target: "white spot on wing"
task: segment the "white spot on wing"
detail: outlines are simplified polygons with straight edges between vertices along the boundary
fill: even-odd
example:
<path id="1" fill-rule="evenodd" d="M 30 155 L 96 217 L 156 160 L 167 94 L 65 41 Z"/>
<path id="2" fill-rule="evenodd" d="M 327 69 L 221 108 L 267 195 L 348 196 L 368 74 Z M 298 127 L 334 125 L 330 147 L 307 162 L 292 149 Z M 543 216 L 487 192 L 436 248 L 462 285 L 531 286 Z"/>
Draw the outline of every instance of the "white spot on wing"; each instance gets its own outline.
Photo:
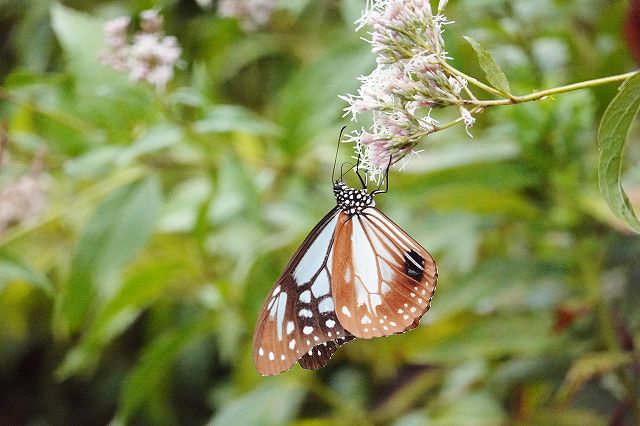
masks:
<path id="1" fill-rule="evenodd" d="M 292 351 L 294 349 L 296 344 L 296 340 L 294 339 L 293 339 L 289 342 L 289 346 Z"/>
<path id="2" fill-rule="evenodd" d="M 350 318 L 351 316 L 351 314 L 349 310 L 346 306 L 343 306 L 342 309 L 342 313 L 348 317 Z"/>
<path id="3" fill-rule="evenodd" d="M 309 326 L 305 326 L 303 329 L 303 333 L 306 335 L 308 335 L 312 333 L 313 331 L 313 327 Z"/>
<path id="4" fill-rule="evenodd" d="M 351 268 L 348 266 L 345 268 L 344 277 L 345 282 L 350 282 L 351 280 Z"/>
<path id="5" fill-rule="evenodd" d="M 282 334 L 284 326 L 284 316 L 286 307 L 287 295 L 286 291 L 279 294 L 277 305 L 277 313 L 276 324 L 277 334 L 278 340 L 282 341 Z"/>
<path id="6" fill-rule="evenodd" d="M 273 352 L 269 352 L 269 355 L 268 356 L 271 361 L 273 361 L 275 358 L 275 356 Z"/>
<path id="7" fill-rule="evenodd" d="M 330 290 L 329 277 L 325 268 L 320 273 L 311 287 L 314 297 L 318 298 L 329 293 Z"/>
<path id="8" fill-rule="evenodd" d="M 268 310 L 272 310 L 271 309 L 276 299 L 275 297 L 272 297 L 267 305 L 266 309 Z"/>
<path id="9" fill-rule="evenodd" d="M 300 317 L 304 317 L 309 318 L 313 317 L 313 314 L 311 310 L 305 309 L 301 309 L 298 314 L 299 314 Z"/>
<path id="10" fill-rule="evenodd" d="M 320 302 L 318 306 L 319 312 L 323 313 L 333 311 L 335 310 L 333 300 L 331 297 L 326 297 Z"/>
<path id="11" fill-rule="evenodd" d="M 325 323 L 327 327 L 332 328 L 334 327 L 335 323 L 335 321 L 331 319 L 328 319 Z M 329 332 L 329 337 L 331 337 L 331 335 Z"/>
<path id="12" fill-rule="evenodd" d="M 381 305 L 382 303 L 382 299 L 380 295 L 376 293 L 370 295 L 371 303 L 372 306 L 374 310 L 374 313 L 376 307 Z"/>
<path id="13" fill-rule="evenodd" d="M 388 265 L 386 261 L 382 260 L 379 262 L 382 278 L 383 280 L 388 282 L 393 281 L 393 279 L 395 275 L 395 273 L 392 268 Z"/>
<path id="14" fill-rule="evenodd" d="M 361 323 L 364 324 L 368 324 L 372 322 L 370 318 L 366 315 L 364 315 L 361 320 Z"/>
<path id="15" fill-rule="evenodd" d="M 289 321 L 287 322 L 286 331 L 287 335 L 290 335 L 293 331 L 295 327 L 294 323 L 293 321 Z"/>
<path id="16" fill-rule="evenodd" d="M 301 302 L 306 303 L 310 303 L 311 299 L 311 294 L 309 290 L 306 290 L 300 294 L 299 299 Z"/>
<path id="17" fill-rule="evenodd" d="M 262 356 L 264 355 L 264 349 L 261 347 L 260 346 L 258 353 L 259 351 L 259 355 Z"/>
<path id="18" fill-rule="evenodd" d="M 337 213 L 319 234 L 310 246 L 293 273 L 293 277 L 299 286 L 308 283 L 321 267 L 324 261 L 335 230 L 336 223 L 339 215 Z"/>

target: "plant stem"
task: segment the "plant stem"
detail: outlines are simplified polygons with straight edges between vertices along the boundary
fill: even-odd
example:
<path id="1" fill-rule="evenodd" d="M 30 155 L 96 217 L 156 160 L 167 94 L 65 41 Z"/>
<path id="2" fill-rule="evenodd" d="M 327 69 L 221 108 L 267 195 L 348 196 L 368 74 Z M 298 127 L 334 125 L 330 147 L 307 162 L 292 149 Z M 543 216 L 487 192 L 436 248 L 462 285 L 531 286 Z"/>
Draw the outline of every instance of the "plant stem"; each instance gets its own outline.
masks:
<path id="1" fill-rule="evenodd" d="M 623 74 L 617 75 L 580 82 L 554 88 L 544 90 L 527 95 L 519 96 L 514 96 L 510 99 L 490 100 L 466 101 L 467 104 L 475 105 L 485 107 L 516 104 L 531 101 L 539 100 L 552 95 L 562 93 L 588 88 L 615 82 L 623 81 L 638 73 L 638 71 L 634 71 Z"/>
<path id="2" fill-rule="evenodd" d="M 440 65 L 452 74 L 456 75 L 463 78 L 469 82 L 469 83 L 473 84 L 479 88 L 496 96 L 503 97 L 504 95 L 503 93 L 496 89 L 483 83 L 476 79 L 458 70 L 450 65 L 446 61 L 439 59 Z M 472 100 L 468 103 L 479 103 L 485 101 L 474 101 Z M 510 101 L 510 99 L 504 101 Z M 512 102 L 507 102 L 508 104 Z"/>

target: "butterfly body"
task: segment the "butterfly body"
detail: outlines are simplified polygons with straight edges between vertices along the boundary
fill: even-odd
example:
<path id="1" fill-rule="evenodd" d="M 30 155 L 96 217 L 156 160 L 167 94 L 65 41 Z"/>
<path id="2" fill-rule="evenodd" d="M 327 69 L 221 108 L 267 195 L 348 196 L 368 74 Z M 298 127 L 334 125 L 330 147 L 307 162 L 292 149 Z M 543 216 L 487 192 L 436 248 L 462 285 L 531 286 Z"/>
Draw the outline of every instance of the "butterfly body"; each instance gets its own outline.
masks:
<path id="1" fill-rule="evenodd" d="M 316 369 L 326 365 L 339 346 L 355 338 L 369 338 L 401 333 L 416 327 L 420 319 L 428 310 L 436 287 L 437 273 L 435 262 L 427 251 L 375 207 L 374 197 L 379 191 L 368 192 L 366 188 L 354 189 L 339 181 L 333 187 L 337 205 L 312 230 L 276 282 L 262 308 L 255 331 L 253 353 L 258 372 L 263 375 L 277 374 L 287 370 L 298 361 L 303 368 Z"/>

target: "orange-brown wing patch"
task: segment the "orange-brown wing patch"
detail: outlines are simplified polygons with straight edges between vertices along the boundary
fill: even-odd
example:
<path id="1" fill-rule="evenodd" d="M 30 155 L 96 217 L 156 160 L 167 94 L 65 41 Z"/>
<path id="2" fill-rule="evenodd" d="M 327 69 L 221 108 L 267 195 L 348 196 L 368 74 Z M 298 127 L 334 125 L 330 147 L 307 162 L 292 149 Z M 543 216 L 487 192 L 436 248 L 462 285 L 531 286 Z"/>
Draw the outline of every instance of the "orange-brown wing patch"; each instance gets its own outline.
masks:
<path id="1" fill-rule="evenodd" d="M 375 208 L 366 208 L 361 215 L 354 215 L 338 230 L 334 239 L 334 249 L 332 267 L 332 287 L 337 318 L 346 331 L 360 338 L 370 338 L 404 332 L 415 327 L 420 319 L 428 310 L 436 287 L 437 273 L 435 262 L 428 252 L 387 217 Z"/>

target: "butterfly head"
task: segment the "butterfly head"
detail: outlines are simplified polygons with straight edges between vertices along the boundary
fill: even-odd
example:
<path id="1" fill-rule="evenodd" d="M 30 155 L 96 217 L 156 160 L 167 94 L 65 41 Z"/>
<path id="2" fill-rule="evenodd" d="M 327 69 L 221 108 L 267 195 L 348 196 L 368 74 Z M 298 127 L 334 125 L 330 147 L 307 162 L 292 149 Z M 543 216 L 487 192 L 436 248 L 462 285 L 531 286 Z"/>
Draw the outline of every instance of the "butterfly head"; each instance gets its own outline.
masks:
<path id="1" fill-rule="evenodd" d="M 372 194 L 369 194 L 366 188 L 360 189 L 355 189 L 350 187 L 341 181 L 337 181 L 334 185 L 334 194 L 338 206 L 347 214 L 351 216 L 361 213 L 365 208 L 375 206 L 375 202 Z"/>

